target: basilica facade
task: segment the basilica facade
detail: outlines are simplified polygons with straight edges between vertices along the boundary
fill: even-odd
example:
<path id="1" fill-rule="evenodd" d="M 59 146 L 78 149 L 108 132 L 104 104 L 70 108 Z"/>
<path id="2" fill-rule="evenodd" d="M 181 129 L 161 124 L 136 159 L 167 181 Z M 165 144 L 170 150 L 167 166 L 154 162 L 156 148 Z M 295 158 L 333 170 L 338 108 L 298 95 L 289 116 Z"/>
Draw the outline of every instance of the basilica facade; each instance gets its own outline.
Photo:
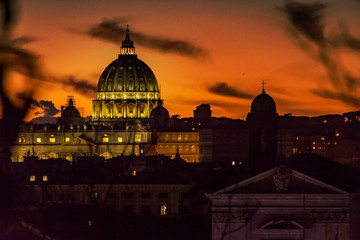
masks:
<path id="1" fill-rule="evenodd" d="M 134 43 L 130 38 L 130 32 L 128 28 L 117 58 L 105 68 L 99 79 L 96 92 L 96 99 L 92 100 L 93 105 L 92 120 L 86 123 L 74 103 L 74 99 L 70 98 L 62 111 L 57 124 L 39 124 L 25 123 L 21 126 L 18 140 L 12 149 L 12 154 L 11 158 L 13 162 L 21 162 L 25 156 L 36 156 L 40 159 L 63 158 L 75 162 L 78 156 L 102 156 L 106 159 L 118 156 L 143 155 L 166 155 L 174 156 L 178 150 L 183 159 L 189 162 L 199 162 L 199 133 L 195 130 L 169 128 L 169 113 L 163 106 L 163 102 L 160 98 L 160 93 L 157 80 L 149 66 L 139 59 L 135 53 Z"/>

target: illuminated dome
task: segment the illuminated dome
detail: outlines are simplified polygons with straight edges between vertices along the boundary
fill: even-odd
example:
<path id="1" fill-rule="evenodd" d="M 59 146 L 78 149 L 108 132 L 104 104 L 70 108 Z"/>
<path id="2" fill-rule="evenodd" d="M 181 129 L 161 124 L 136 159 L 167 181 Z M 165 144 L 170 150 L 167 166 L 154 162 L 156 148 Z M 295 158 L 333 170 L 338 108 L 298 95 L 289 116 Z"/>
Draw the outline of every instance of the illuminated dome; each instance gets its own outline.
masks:
<path id="1" fill-rule="evenodd" d="M 251 106 L 251 113 L 260 115 L 271 114 L 276 114 L 276 106 L 275 102 L 272 97 L 265 93 L 265 90 L 263 89 L 262 93 L 256 97 L 255 98 L 252 103 Z"/>
<path id="2" fill-rule="evenodd" d="M 157 81 L 154 74 L 148 66 L 142 61 L 136 57 L 136 55 L 131 56 L 125 55 L 119 55 L 119 58 L 115 60 L 105 69 L 100 78 L 97 88 L 97 92 L 152 92 L 156 93 L 159 92 Z"/>
<path id="3" fill-rule="evenodd" d="M 109 121 L 133 118 L 149 118 L 151 112 L 157 105 L 159 98 L 159 87 L 155 76 L 151 69 L 144 62 L 137 58 L 134 45 L 130 38 L 130 32 L 127 27 L 125 39 L 120 49 L 120 53 L 116 59 L 106 67 L 99 80 L 96 92 L 96 99 L 93 100 L 93 121 Z"/>

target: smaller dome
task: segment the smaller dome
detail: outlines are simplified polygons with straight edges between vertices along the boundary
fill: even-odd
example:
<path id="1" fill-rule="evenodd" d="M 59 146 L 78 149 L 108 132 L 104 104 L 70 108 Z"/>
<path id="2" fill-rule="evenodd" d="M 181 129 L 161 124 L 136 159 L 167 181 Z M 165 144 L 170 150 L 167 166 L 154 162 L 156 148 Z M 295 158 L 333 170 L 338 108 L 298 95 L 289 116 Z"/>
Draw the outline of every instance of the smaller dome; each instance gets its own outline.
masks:
<path id="1" fill-rule="evenodd" d="M 276 114 L 276 106 L 275 102 L 272 97 L 265 93 L 265 90 L 263 89 L 262 93 L 256 97 L 255 98 L 252 103 L 251 106 L 251 113 L 256 114 L 262 115 L 267 114 Z"/>
<path id="2" fill-rule="evenodd" d="M 70 98 L 68 106 L 63 110 L 62 111 L 61 115 L 60 122 L 64 124 L 81 124 L 85 123 L 84 118 L 82 118 L 79 111 L 74 105 L 73 99 L 71 98 Z"/>
<path id="3" fill-rule="evenodd" d="M 157 130 L 163 128 L 167 126 L 168 121 L 170 117 L 168 110 L 165 108 L 164 108 L 161 100 L 158 101 L 158 106 L 154 108 L 151 112 L 150 117 L 150 124 L 152 128 Z"/>
<path id="4" fill-rule="evenodd" d="M 64 109 L 61 115 L 62 118 L 81 118 L 80 113 L 77 108 L 74 107 L 73 101 L 71 98 L 69 101 L 69 106 Z"/>

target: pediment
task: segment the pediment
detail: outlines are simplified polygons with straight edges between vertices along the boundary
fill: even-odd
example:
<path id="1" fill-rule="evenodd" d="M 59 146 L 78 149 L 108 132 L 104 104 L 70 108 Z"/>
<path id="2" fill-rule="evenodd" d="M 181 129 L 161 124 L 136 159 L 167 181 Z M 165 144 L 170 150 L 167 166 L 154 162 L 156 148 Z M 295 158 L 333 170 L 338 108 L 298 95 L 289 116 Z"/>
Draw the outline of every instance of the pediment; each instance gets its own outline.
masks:
<path id="1" fill-rule="evenodd" d="M 347 192 L 328 184 L 297 171 L 283 166 L 279 166 L 249 178 L 238 183 L 232 185 L 214 193 L 214 195 L 225 194 L 343 194 Z"/>
<path id="2" fill-rule="evenodd" d="M 77 137 L 73 139 L 68 142 L 66 142 L 62 145 L 97 145 L 93 143 L 88 140 L 85 139 L 81 137 Z"/>
<path id="3" fill-rule="evenodd" d="M 290 220 L 291 221 L 285 220 L 272 220 L 263 225 L 258 228 L 263 230 L 278 229 L 304 229 L 304 227 L 300 224 L 294 221 Z"/>

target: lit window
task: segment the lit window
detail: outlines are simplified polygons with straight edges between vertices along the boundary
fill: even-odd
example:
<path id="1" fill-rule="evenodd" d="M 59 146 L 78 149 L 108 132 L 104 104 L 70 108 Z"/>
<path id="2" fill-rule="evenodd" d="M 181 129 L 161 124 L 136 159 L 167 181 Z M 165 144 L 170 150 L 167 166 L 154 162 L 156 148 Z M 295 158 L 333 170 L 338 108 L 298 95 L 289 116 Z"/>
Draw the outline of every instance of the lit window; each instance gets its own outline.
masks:
<path id="1" fill-rule="evenodd" d="M 43 181 L 48 181 L 48 176 L 44 175 L 42 178 Z"/>
<path id="2" fill-rule="evenodd" d="M 325 137 L 321 137 L 321 140 L 325 140 Z"/>
<path id="3" fill-rule="evenodd" d="M 24 138 L 23 136 L 19 138 L 19 143 L 25 143 L 25 136 Z"/>
<path id="4" fill-rule="evenodd" d="M 315 145 L 314 147 L 313 145 L 313 149 L 316 149 Z"/>
<path id="5" fill-rule="evenodd" d="M 144 152 L 143 148 L 142 150 L 141 148 L 140 153 L 143 154 Z"/>
<path id="6" fill-rule="evenodd" d="M 41 143 L 41 138 L 36 138 L 36 142 L 39 143 Z"/>
<path id="7" fill-rule="evenodd" d="M 135 137 L 135 142 L 141 142 L 141 134 L 136 134 Z"/>
<path id="8" fill-rule="evenodd" d="M 180 133 L 178 136 L 178 141 L 181 141 L 182 139 L 182 135 Z"/>
<path id="9" fill-rule="evenodd" d="M 242 165 L 242 162 L 240 160 L 239 165 Z"/>
<path id="10" fill-rule="evenodd" d="M 299 137 L 296 137 L 296 140 L 299 140 Z"/>
<path id="11" fill-rule="evenodd" d="M 70 141 L 70 137 L 65 137 L 65 142 L 69 142 Z"/>
<path id="12" fill-rule="evenodd" d="M 334 134 L 338 137 L 340 134 L 338 133 Z"/>
<path id="13" fill-rule="evenodd" d="M 107 134 L 106 133 L 103 137 L 103 142 L 109 142 L 109 138 Z"/>
<path id="14" fill-rule="evenodd" d="M 337 142 L 334 142 L 334 145 L 337 145 Z"/>
<path id="15" fill-rule="evenodd" d="M 100 196 L 99 195 L 97 192 L 93 192 L 92 194 L 92 198 L 95 199 L 96 199 Z"/>
<path id="16" fill-rule="evenodd" d="M 161 205 L 160 211 L 161 215 L 164 215 L 162 216 L 166 215 L 166 209 L 167 209 L 166 205 Z"/>
<path id="17" fill-rule="evenodd" d="M 317 144 L 315 143 L 317 142 L 313 142 L 313 145 Z"/>
<path id="18" fill-rule="evenodd" d="M 232 161 L 232 166 L 236 165 L 235 164 L 235 161 Z"/>
<path id="19" fill-rule="evenodd" d="M 132 176 L 136 176 L 136 172 L 135 169 L 132 173 Z"/>
<path id="20" fill-rule="evenodd" d="M 35 175 L 31 175 L 30 178 L 31 183 L 32 182 L 36 180 Z"/>
<path id="21" fill-rule="evenodd" d="M 18 155 L 17 161 L 20 162 L 24 162 L 24 158 L 23 155 L 19 154 L 21 155 Z"/>
<path id="22" fill-rule="evenodd" d="M 50 143 L 55 143 L 55 137 L 50 137 L 49 140 Z"/>
<path id="23" fill-rule="evenodd" d="M 122 137 L 118 137 L 118 142 L 123 142 L 123 138 Z"/>
<path id="24" fill-rule="evenodd" d="M 196 146 L 195 145 L 191 145 L 191 151 L 192 153 L 196 152 Z"/>

